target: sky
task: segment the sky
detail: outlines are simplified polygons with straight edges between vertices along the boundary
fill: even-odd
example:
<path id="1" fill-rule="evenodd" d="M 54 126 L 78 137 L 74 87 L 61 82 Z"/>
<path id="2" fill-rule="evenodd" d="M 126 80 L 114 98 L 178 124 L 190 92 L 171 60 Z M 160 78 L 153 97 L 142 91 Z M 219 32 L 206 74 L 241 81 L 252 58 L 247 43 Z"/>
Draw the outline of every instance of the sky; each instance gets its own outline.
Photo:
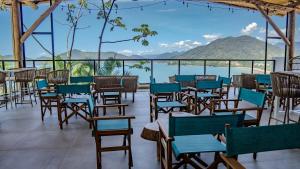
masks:
<path id="1" fill-rule="evenodd" d="M 121 40 L 131 38 L 136 34 L 132 32 L 132 28 L 137 27 L 142 24 L 148 24 L 152 30 L 158 31 L 158 35 L 153 37 L 148 38 L 150 44 L 146 47 L 136 42 L 128 42 L 113 44 L 105 44 L 102 51 L 113 51 L 128 55 L 138 54 L 139 55 L 150 55 L 168 52 L 179 51 L 185 51 L 201 45 L 205 45 L 216 39 L 231 36 L 249 35 L 264 41 L 265 31 L 265 20 L 259 12 L 203 2 L 187 2 L 183 3 L 182 0 L 141 0 L 137 1 L 123 0 L 117 0 L 118 10 L 112 11 L 112 17 L 120 16 L 126 25 L 126 29 L 116 29 L 112 32 L 108 29 L 105 31 L 104 40 L 109 41 Z M 74 49 L 85 51 L 97 51 L 99 40 L 100 29 L 104 21 L 97 19 L 98 10 L 93 6 L 89 6 L 90 10 L 86 10 L 83 17 L 79 22 L 79 27 L 84 28 L 77 31 Z M 54 29 L 55 53 L 57 54 L 67 51 L 66 40 L 68 30 L 66 24 L 66 2 L 63 2 L 54 12 Z M 0 55 L 12 55 L 12 43 L 10 10 L 0 12 Z M 26 53 L 27 57 L 36 58 L 47 55 L 45 51 L 30 37 L 25 43 Z M 41 5 L 36 11 L 29 7 L 24 7 L 23 11 L 24 15 L 24 26 L 29 27 L 40 14 L 46 9 L 47 5 Z M 51 48 L 51 40 L 50 36 L 40 34 L 37 38 L 50 50 Z M 50 20 L 48 17 L 35 31 L 50 31 Z M 285 17 L 273 17 L 274 21 L 278 24 L 282 31 L 285 31 Z M 298 37 L 300 31 L 299 16 L 297 15 L 296 41 L 300 41 L 300 37 Z M 275 30 L 270 29 L 272 36 L 276 36 Z M 282 41 L 271 41 L 271 43 L 278 43 Z M 93 3 L 99 3 L 99 1 L 93 1 Z M 73 4 L 77 1 L 71 1 Z"/>

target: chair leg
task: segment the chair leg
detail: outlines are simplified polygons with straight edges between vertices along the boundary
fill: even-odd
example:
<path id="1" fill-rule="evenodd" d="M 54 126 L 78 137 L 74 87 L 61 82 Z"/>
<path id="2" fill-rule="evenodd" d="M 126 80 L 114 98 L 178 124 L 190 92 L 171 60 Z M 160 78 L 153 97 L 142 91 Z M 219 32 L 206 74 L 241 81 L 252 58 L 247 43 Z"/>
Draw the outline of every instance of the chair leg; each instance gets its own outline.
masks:
<path id="1" fill-rule="evenodd" d="M 253 159 L 256 160 L 257 158 L 257 153 L 255 153 L 257 152 L 253 153 Z"/>
<path id="2" fill-rule="evenodd" d="M 132 167 L 133 167 L 132 151 L 131 146 L 131 134 L 129 134 L 128 136 L 128 140 L 129 152 L 128 156 L 129 154 L 129 169 Z"/>

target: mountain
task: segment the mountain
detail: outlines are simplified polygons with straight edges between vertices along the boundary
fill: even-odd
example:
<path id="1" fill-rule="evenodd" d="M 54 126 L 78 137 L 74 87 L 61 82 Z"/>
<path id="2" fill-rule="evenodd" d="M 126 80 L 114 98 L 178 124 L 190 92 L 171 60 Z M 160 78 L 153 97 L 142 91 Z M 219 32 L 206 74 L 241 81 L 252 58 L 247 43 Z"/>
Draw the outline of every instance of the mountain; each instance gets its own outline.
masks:
<path id="1" fill-rule="evenodd" d="M 174 57 L 178 59 L 180 58 L 193 59 L 264 59 L 265 51 L 265 42 L 259 40 L 253 37 L 249 36 L 241 36 L 237 37 L 228 37 L 216 40 L 207 45 L 197 47 L 193 49 L 189 50 L 178 56 Z M 276 46 L 269 44 L 268 49 L 268 58 L 270 59 L 273 57 L 282 57 L 283 55 L 282 49 Z"/>
<path id="2" fill-rule="evenodd" d="M 90 52 L 82 51 L 77 49 L 73 49 L 75 50 L 72 50 L 72 59 L 76 60 L 83 59 L 97 59 L 98 56 L 96 55 L 99 53 L 95 52 Z M 124 55 L 114 52 L 102 52 L 101 55 L 101 59 L 107 59 L 111 57 L 113 57 L 117 59 L 135 59 L 136 57 L 132 56 L 134 57 Z M 65 53 L 57 54 L 63 59 L 67 59 L 67 52 L 63 52 Z M 36 59 L 43 60 L 51 59 L 51 57 L 50 56 L 42 56 Z"/>
<path id="3" fill-rule="evenodd" d="M 181 52 L 175 51 L 173 52 L 168 52 L 160 54 L 148 55 L 143 55 L 142 57 L 150 59 L 168 59 L 173 58 L 179 56 L 185 52 Z"/>

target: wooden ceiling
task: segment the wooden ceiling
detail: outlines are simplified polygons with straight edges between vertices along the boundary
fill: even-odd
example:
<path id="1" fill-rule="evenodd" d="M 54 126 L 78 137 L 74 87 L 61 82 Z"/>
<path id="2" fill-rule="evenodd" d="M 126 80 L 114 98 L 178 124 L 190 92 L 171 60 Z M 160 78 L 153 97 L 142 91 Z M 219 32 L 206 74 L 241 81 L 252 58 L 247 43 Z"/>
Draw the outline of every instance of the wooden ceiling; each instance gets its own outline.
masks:
<path id="1" fill-rule="evenodd" d="M 250 9 L 257 10 L 257 5 L 259 6 L 266 11 L 268 10 L 269 11 L 269 15 L 278 15 L 283 16 L 287 14 L 289 12 L 294 10 L 298 13 L 300 13 L 300 0 L 208 0 L 211 2 L 224 4 L 233 6 L 238 7 Z M 200 0 L 195 0 L 198 1 L 202 1 Z"/>
<path id="2" fill-rule="evenodd" d="M 278 15 L 282 16 L 286 15 L 290 11 L 294 10 L 298 13 L 300 13 L 300 0 L 187 0 L 185 1 L 202 2 L 209 2 L 223 4 L 237 7 L 250 9 L 257 10 L 257 5 L 261 6 L 262 9 L 267 10 L 268 8 L 269 14 L 270 15 Z M 17 0 L 20 2 L 25 5 L 32 6 L 30 7 L 36 8 L 39 3 L 49 2 L 49 0 Z M 11 5 L 11 0 L 0 0 L 0 3 L 4 3 L 9 6 Z"/>

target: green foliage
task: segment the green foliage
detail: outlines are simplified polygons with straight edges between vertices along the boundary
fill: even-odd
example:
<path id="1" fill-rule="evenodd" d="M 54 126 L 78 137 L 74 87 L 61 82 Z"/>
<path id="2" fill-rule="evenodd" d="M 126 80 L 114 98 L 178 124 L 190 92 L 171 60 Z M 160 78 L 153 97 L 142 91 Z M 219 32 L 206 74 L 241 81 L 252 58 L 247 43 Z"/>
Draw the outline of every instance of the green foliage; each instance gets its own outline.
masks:
<path id="1" fill-rule="evenodd" d="M 102 67 L 100 66 L 98 70 L 98 74 L 101 75 L 113 75 L 120 74 L 114 70 L 117 68 L 120 68 L 122 65 L 122 63 L 114 58 L 112 57 L 111 57 L 107 60 L 105 60 Z"/>
<path id="2" fill-rule="evenodd" d="M 6 0 L 0 0 L 0 10 L 6 10 L 5 1 Z"/>
<path id="3" fill-rule="evenodd" d="M 55 57 L 55 68 L 58 69 L 64 69 L 64 62 L 60 60 L 63 60 L 61 56 L 59 55 Z"/>
<path id="4" fill-rule="evenodd" d="M 148 66 L 146 65 L 150 62 L 148 61 L 140 61 L 134 64 L 129 66 L 130 69 L 135 69 L 133 68 L 138 69 L 140 69 L 145 71 L 146 72 L 151 71 L 151 68 Z"/>
<path id="5" fill-rule="evenodd" d="M 72 72 L 72 76 L 92 76 L 94 72 L 93 68 L 93 64 L 89 62 L 82 62 L 75 64 L 73 67 Z"/>
<path id="6" fill-rule="evenodd" d="M 146 24 L 142 24 L 142 25 L 139 26 L 141 27 L 133 28 L 132 31 L 134 32 L 141 33 L 133 37 L 133 40 L 139 42 L 144 46 L 148 46 L 149 44 L 149 40 L 148 42 L 147 37 L 152 36 L 156 36 L 158 33 L 156 31 L 152 31 L 149 27 L 150 26 Z"/>

